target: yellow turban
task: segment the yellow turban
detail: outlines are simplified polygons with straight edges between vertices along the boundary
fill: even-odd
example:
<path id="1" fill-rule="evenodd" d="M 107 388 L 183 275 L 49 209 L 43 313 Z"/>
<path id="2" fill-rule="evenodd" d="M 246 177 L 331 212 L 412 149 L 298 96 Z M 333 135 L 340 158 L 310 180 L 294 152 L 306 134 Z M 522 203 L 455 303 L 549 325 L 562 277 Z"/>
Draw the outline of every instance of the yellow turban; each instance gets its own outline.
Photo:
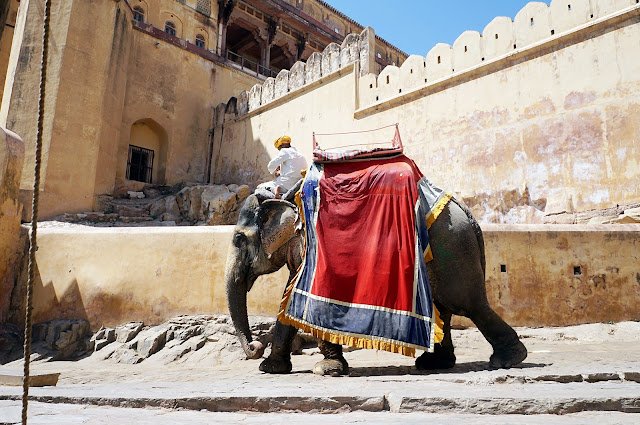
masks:
<path id="1" fill-rule="evenodd" d="M 291 139 L 289 136 L 285 135 L 284 135 L 274 141 L 274 146 L 278 149 L 284 144 L 289 144 L 291 143 Z"/>

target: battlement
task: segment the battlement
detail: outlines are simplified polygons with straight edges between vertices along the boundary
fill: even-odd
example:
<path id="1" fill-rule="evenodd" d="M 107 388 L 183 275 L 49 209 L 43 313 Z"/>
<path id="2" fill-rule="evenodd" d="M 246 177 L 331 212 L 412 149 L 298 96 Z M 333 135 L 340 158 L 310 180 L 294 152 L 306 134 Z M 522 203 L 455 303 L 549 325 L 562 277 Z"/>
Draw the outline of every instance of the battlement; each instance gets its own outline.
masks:
<path id="1" fill-rule="evenodd" d="M 290 70 L 283 70 L 274 78 L 267 78 L 264 83 L 255 85 L 248 91 L 241 92 L 237 97 L 237 115 L 241 116 L 257 110 L 293 91 L 317 81 L 357 61 L 360 69 L 359 108 L 374 106 L 396 96 L 445 80 L 482 65 L 498 61 L 515 53 L 522 53 L 546 40 L 559 38 L 580 28 L 632 10 L 640 10 L 639 0 L 552 0 L 549 6 L 543 2 L 530 2 L 519 11 L 513 20 L 507 17 L 496 17 L 481 31 L 464 31 L 452 44 L 438 43 L 424 56 L 410 55 L 401 66 L 387 66 L 377 76 L 374 70 L 375 36 L 373 29 L 367 28 L 360 34 L 349 34 L 340 45 L 333 43 L 328 45 L 322 53 L 313 53 L 306 63 L 297 61 Z"/>

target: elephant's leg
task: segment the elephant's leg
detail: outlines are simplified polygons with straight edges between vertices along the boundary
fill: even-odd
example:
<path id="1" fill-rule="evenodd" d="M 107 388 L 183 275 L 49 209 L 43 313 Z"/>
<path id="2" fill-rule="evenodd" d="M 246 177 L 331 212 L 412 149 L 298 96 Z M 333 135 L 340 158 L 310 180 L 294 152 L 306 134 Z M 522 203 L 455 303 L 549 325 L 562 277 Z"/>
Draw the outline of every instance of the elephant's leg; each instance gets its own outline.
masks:
<path id="1" fill-rule="evenodd" d="M 318 346 L 321 352 L 324 356 L 324 359 L 320 361 L 314 366 L 313 373 L 319 375 L 328 375 L 332 376 L 349 375 L 349 367 L 347 362 L 343 355 L 343 350 L 341 345 L 328 342 L 319 339 Z"/>
<path id="2" fill-rule="evenodd" d="M 438 308 L 440 316 L 444 323 L 443 326 L 443 330 L 444 336 L 442 342 L 434 345 L 434 353 L 425 352 L 415 360 L 416 369 L 423 370 L 448 369 L 455 365 L 456 359 L 454 352 L 454 348 L 451 337 L 451 318 L 452 314 L 450 312 L 439 306 Z"/>
<path id="3" fill-rule="evenodd" d="M 509 368 L 522 362 L 527 356 L 527 349 L 519 339 L 516 333 L 486 302 L 477 306 L 479 307 L 467 315 L 478 328 L 483 335 L 492 346 L 494 351 L 490 358 L 490 367 L 495 368 Z"/>
<path id="4" fill-rule="evenodd" d="M 291 356 L 291 348 L 292 342 L 298 330 L 292 326 L 284 325 L 277 320 L 275 326 L 271 351 L 270 355 L 260 364 L 259 369 L 265 373 L 278 374 L 283 374 L 290 373 L 292 369 Z"/>

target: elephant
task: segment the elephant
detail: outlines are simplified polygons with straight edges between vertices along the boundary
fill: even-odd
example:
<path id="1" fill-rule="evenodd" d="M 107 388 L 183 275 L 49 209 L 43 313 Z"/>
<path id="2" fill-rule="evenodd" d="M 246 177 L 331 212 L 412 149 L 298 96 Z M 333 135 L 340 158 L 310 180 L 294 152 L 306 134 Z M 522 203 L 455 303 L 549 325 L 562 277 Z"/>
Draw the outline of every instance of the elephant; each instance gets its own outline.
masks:
<path id="1" fill-rule="evenodd" d="M 451 335 L 451 316 L 455 314 L 470 318 L 493 348 L 489 363 L 492 369 L 512 367 L 522 362 L 527 357 L 527 350 L 516 333 L 488 304 L 485 287 L 485 258 L 484 241 L 480 227 L 467 207 L 453 197 L 428 230 L 433 256 L 427 267 L 434 302 L 444 323 L 444 339 L 435 345 L 433 352 L 425 352 L 415 359 L 415 365 L 419 370 L 452 369 L 456 361 Z M 302 232 L 296 229 L 297 210 L 290 192 L 282 199 L 270 199 L 265 194 L 255 193 L 247 198 L 240 211 L 225 269 L 225 282 L 230 315 L 245 354 L 250 359 L 261 358 L 266 348 L 261 342 L 253 340 L 249 325 L 247 311 L 247 294 L 259 276 L 274 272 L 287 265 L 290 283 L 303 259 L 304 242 Z M 297 332 L 296 328 L 278 322 L 275 326 L 270 355 L 260 363 L 260 370 L 267 373 L 290 373 L 292 369 L 291 356 L 291 344 Z M 342 346 L 319 340 L 318 345 L 324 358 L 315 365 L 313 372 L 322 375 L 344 375 L 349 373 L 349 366 L 343 355 Z"/>

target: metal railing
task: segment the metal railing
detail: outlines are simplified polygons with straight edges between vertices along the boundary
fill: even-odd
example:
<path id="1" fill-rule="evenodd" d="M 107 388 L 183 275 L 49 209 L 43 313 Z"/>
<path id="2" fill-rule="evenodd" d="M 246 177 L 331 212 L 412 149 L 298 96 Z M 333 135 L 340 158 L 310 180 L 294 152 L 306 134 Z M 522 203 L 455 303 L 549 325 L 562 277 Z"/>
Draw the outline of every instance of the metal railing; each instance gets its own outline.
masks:
<path id="1" fill-rule="evenodd" d="M 277 72 L 247 58 L 230 51 L 227 51 L 226 58 L 230 61 L 238 65 L 241 69 L 245 71 L 249 71 L 257 76 L 260 75 L 268 77 L 275 77 L 277 74 Z"/>

